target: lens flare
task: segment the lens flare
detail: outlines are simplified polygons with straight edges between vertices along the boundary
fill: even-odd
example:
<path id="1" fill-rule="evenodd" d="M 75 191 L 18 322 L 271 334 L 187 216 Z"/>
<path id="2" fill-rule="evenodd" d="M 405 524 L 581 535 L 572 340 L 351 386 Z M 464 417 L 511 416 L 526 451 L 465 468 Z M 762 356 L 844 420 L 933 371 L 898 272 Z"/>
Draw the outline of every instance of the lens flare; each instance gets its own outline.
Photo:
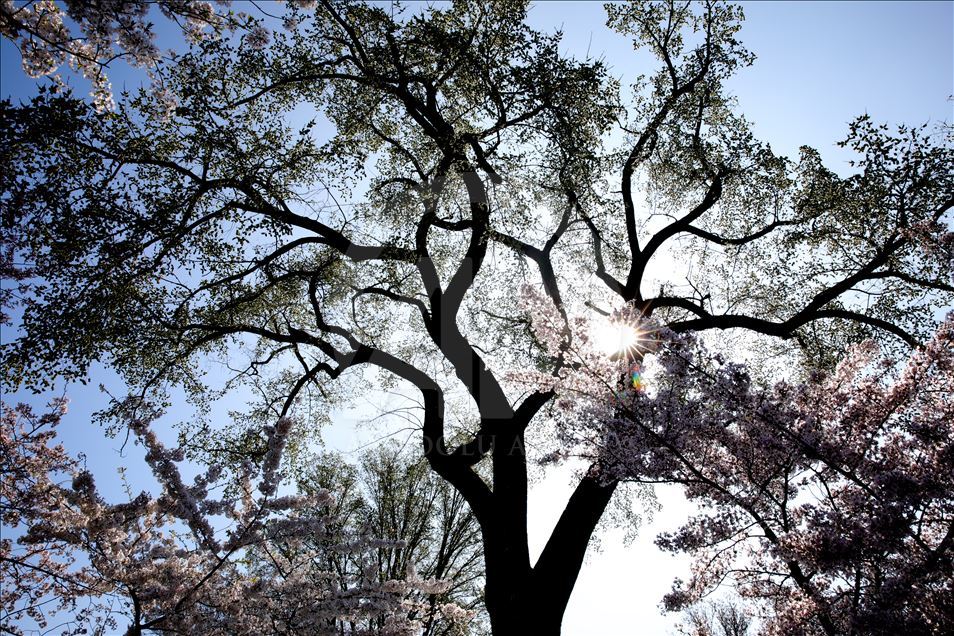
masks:
<path id="1" fill-rule="evenodd" d="M 632 388 L 637 392 L 641 392 L 644 388 L 644 382 L 641 365 L 638 363 L 634 363 L 630 369 L 630 379 Z"/>

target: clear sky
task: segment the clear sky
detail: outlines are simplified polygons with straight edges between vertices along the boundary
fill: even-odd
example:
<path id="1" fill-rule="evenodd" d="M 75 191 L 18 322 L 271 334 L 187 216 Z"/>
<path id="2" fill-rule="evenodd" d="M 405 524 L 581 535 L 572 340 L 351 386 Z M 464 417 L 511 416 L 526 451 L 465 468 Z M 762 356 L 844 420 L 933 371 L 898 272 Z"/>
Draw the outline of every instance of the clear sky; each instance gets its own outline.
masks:
<path id="1" fill-rule="evenodd" d="M 914 124 L 952 120 L 954 85 L 954 3 L 944 2 L 744 2 L 746 21 L 739 38 L 759 57 L 753 66 L 743 70 L 728 84 L 759 137 L 771 143 L 776 152 L 793 156 L 801 145 L 816 146 L 831 169 L 846 172 L 848 155 L 834 144 L 847 133 L 847 122 L 865 111 L 877 121 Z M 634 546 L 623 546 L 618 532 L 605 537 L 603 552 L 591 555 L 580 577 L 566 616 L 564 632 L 567 636 L 609 636 L 666 634 L 674 621 L 659 614 L 658 603 L 685 563 L 656 551 L 651 541 L 657 532 L 675 527 L 685 515 L 685 505 L 671 491 L 663 497 L 664 507 L 653 524 L 643 528 Z M 649 69 L 645 53 L 634 54 L 629 42 L 606 29 L 602 7 L 596 2 L 536 2 L 529 17 L 534 26 L 547 30 L 563 27 L 565 50 L 573 55 L 601 57 L 624 82 Z M 121 395 L 121 387 L 113 374 L 99 368 L 89 385 L 68 387 L 73 403 L 64 432 L 70 450 L 86 452 L 91 468 L 103 471 L 102 486 L 111 480 L 111 467 L 139 463 L 139 452 L 121 458 L 115 451 L 119 442 L 106 442 L 87 423 L 88 414 L 103 404 L 97 385 L 102 382 Z M 531 496 L 531 550 L 538 552 L 570 493 L 569 480 L 564 473 L 535 487 Z M 21 75 L 17 53 L 5 40 L 0 47 L 0 97 L 25 98 L 33 92 L 33 82 Z M 325 438 L 343 450 L 352 450 L 368 439 L 349 437 L 347 426 L 338 425 Z M 117 68 L 111 73 L 116 89 L 135 76 Z M 119 489 L 103 488 L 118 495 Z"/>

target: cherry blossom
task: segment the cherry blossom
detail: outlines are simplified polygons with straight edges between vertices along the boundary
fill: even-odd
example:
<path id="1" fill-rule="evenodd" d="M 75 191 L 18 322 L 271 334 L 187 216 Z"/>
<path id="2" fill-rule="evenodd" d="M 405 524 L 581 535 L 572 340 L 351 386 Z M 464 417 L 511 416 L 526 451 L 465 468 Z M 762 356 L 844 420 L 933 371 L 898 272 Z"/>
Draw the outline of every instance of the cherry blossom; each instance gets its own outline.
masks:
<path id="1" fill-rule="evenodd" d="M 0 573 L 3 579 L 0 622 L 4 630 L 17 634 L 26 618 L 45 628 L 52 616 L 71 615 L 67 633 L 126 628 L 129 634 L 170 631 L 215 634 L 299 633 L 336 635 L 346 626 L 357 633 L 398 635 L 419 633 L 422 621 L 432 610 L 463 625 L 473 614 L 451 603 L 434 607 L 411 599 L 412 593 L 439 594 L 449 582 L 420 579 L 412 568 L 404 580 L 380 580 L 372 556 L 400 545 L 361 534 L 345 535 L 326 509 L 334 498 L 328 491 L 279 496 L 281 456 L 294 422 L 285 418 L 264 429 L 268 447 L 261 467 L 249 461 L 234 470 L 212 465 L 188 484 L 178 468 L 184 457 L 180 449 L 165 447 L 150 425 L 159 414 L 146 403 L 129 401 L 117 411 L 146 450 L 146 460 L 163 491 L 157 498 L 144 491 L 123 504 L 108 504 L 100 495 L 92 474 L 55 442 L 56 429 L 65 411 L 65 401 L 54 401 L 51 412 L 39 417 L 26 405 L 4 409 L 0 438 L 3 474 L 0 511 L 5 529 L 25 528 L 15 540 L 6 535 L 0 543 Z M 348 574 L 329 566 L 328 554 L 346 554 L 366 566 Z"/>
<path id="2" fill-rule="evenodd" d="M 661 549 L 693 556 L 691 579 L 676 582 L 664 601 L 668 610 L 679 610 L 700 601 L 720 585 L 730 583 L 762 609 L 762 629 L 765 634 L 949 633 L 954 626 L 954 473 L 954 314 L 949 315 L 935 336 L 900 367 L 870 341 L 854 346 L 833 373 L 809 372 L 803 381 L 757 382 L 746 367 L 711 352 L 696 335 L 655 330 L 659 348 L 645 359 L 645 382 L 638 390 L 626 382 L 627 361 L 595 354 L 583 322 L 570 319 L 570 335 L 546 306 L 546 297 L 525 292 L 539 341 L 568 363 L 555 374 L 535 379 L 557 392 L 555 419 L 564 449 L 556 458 L 580 456 L 595 460 L 605 478 L 648 483 L 678 483 L 701 510 L 677 530 L 657 537 Z M 611 317 L 636 326 L 640 316 L 625 308 Z M 515 379 L 533 383 L 532 374 Z"/>
<path id="3" fill-rule="evenodd" d="M 0 36 L 8 39 L 20 50 L 24 72 L 31 78 L 51 76 L 58 81 L 57 71 L 65 64 L 92 83 L 94 103 L 99 111 L 112 110 L 114 106 L 111 85 L 105 71 L 115 59 L 122 58 L 135 67 L 146 69 L 151 73 L 159 64 L 162 54 L 156 42 L 156 31 L 149 11 L 155 6 L 163 17 L 178 24 L 189 43 L 197 43 L 238 28 L 247 28 L 246 44 L 259 50 L 270 42 L 270 31 L 243 11 L 230 11 L 231 0 L 217 0 L 213 3 L 203 0 L 102 0 L 95 2 L 40 0 L 33 2 L 16 2 L 12 0 L 0 0 Z M 300 12 L 316 9 L 317 1 L 294 0 L 287 3 L 292 11 L 282 18 L 285 29 L 294 30 L 300 21 Z"/>

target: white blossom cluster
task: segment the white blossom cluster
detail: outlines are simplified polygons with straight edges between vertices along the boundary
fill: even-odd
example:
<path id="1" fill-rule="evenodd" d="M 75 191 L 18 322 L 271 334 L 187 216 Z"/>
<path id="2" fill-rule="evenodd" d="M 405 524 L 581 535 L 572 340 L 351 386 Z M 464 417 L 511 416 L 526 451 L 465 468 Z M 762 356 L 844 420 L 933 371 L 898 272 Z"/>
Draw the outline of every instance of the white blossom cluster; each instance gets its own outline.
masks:
<path id="1" fill-rule="evenodd" d="M 148 12 L 155 6 L 163 16 L 180 24 L 188 41 L 195 42 L 221 33 L 224 28 L 234 25 L 230 14 L 219 12 L 212 3 L 199 0 L 100 0 L 96 2 L 41 0 L 33 2 L 15 2 L 11 0 L 0 0 L 0 35 L 12 42 L 20 50 L 24 72 L 33 79 L 51 75 L 57 82 L 62 80 L 55 74 L 65 64 L 91 82 L 94 105 L 98 111 L 105 112 L 114 109 L 113 93 L 105 69 L 113 59 L 123 58 L 133 66 L 151 71 L 160 60 L 161 52 L 156 43 L 155 31 Z"/>

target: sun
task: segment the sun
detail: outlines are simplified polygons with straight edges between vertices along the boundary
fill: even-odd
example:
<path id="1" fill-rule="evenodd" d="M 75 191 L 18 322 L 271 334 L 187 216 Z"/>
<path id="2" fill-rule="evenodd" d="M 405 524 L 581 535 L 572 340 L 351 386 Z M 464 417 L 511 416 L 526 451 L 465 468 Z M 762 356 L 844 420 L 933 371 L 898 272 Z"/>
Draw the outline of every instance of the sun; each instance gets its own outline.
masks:
<path id="1" fill-rule="evenodd" d="M 599 326 L 594 335 L 594 342 L 597 347 L 608 356 L 619 357 L 632 357 L 646 347 L 644 341 L 646 334 L 632 325 L 617 321 L 612 321 Z"/>

